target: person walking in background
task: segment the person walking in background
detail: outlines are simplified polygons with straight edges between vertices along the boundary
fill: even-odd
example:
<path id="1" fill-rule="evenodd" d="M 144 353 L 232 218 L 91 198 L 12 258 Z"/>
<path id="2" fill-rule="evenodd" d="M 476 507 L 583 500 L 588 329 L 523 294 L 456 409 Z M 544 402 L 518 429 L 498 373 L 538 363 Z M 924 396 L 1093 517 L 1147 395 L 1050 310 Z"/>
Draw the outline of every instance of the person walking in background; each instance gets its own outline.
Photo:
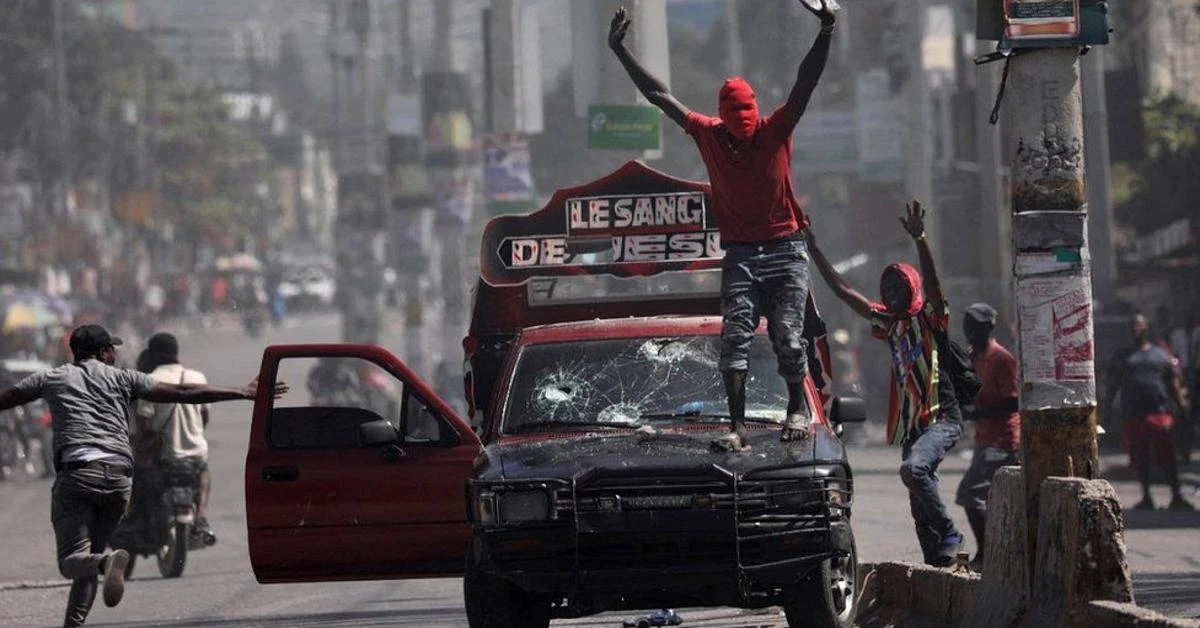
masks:
<path id="1" fill-rule="evenodd" d="M 83 626 L 97 593 L 97 576 L 104 574 L 103 596 L 106 606 L 116 606 L 124 594 L 124 571 L 130 557 L 125 550 L 106 551 L 106 547 L 129 502 L 132 480 L 132 453 L 129 440 L 127 415 L 132 399 L 169 403 L 200 404 L 256 397 L 257 380 L 243 388 L 223 388 L 201 384 L 169 384 L 157 382 L 141 372 L 114 367 L 117 347 L 124 342 L 99 325 L 84 325 L 73 330 L 69 342 L 74 362 L 36 373 L 0 393 L 0 412 L 43 398 L 48 403 L 54 428 L 54 462 L 57 475 L 52 489 L 51 518 L 55 533 L 59 571 L 72 582 L 63 626 Z M 275 395 L 285 394 L 288 386 L 276 384 Z"/>
<path id="2" fill-rule="evenodd" d="M 987 498 L 995 473 L 1003 466 L 1020 464 L 1019 368 L 1013 355 L 993 338 L 997 317 L 997 311 L 986 303 L 975 303 L 966 309 L 963 324 L 963 331 L 969 345 L 968 354 L 982 385 L 976 399 L 974 410 L 964 418 L 975 421 L 974 451 L 970 465 L 957 490 L 956 503 L 964 508 L 977 543 L 977 553 L 970 563 L 976 571 L 981 571 L 984 558 Z"/>
<path id="3" fill-rule="evenodd" d="M 808 256 L 801 233 L 809 222 L 794 195 L 791 176 L 792 131 L 804 113 L 827 63 L 836 16 L 828 1 L 804 2 L 803 6 L 821 20 L 820 33 L 801 64 L 786 102 L 767 117 L 760 117 L 756 95 L 748 82 L 741 77 L 727 79 L 719 90 L 719 117 L 711 117 L 690 110 L 677 100 L 662 81 L 651 74 L 623 43 L 632 22 L 622 6 L 611 20 L 608 44 L 640 92 L 694 139 L 712 183 L 713 206 L 725 254 L 722 267 L 721 307 L 722 317 L 720 369 L 726 391 L 732 431 L 712 442 L 713 449 L 739 451 L 747 447 L 744 421 L 749 349 L 762 314 L 766 317 L 780 372 L 788 388 L 787 414 L 781 439 L 788 442 L 808 436 L 813 416 L 805 398 L 803 383 L 808 369 L 807 342 L 803 335 L 809 285 Z"/>
<path id="4" fill-rule="evenodd" d="M 1143 498 L 1133 508 L 1137 510 L 1155 510 L 1155 505 L 1150 491 L 1152 466 L 1156 460 L 1166 473 L 1172 496 L 1169 508 L 1173 510 L 1195 510 L 1182 496 L 1171 430 L 1175 422 L 1173 410 L 1185 415 L 1189 410 L 1176 361 L 1165 349 L 1151 342 L 1148 320 L 1139 313 L 1133 318 L 1131 326 L 1134 345 L 1118 355 L 1109 374 L 1109 407 L 1116 407 L 1123 420 L 1123 431 L 1131 463 L 1142 486 Z"/>
<path id="5" fill-rule="evenodd" d="M 914 239 L 920 260 L 921 272 L 907 264 L 895 263 L 885 269 L 880 281 L 881 303 L 873 303 L 850 286 L 818 248 L 815 236 L 809 229 L 809 248 L 816 266 L 835 294 L 857 314 L 871 323 L 873 336 L 888 342 L 892 355 L 892 383 L 887 430 L 888 443 L 902 447 L 901 479 L 909 492 L 910 508 L 926 564 L 941 567 L 952 565 L 963 541 L 940 496 L 937 468 L 962 434 L 961 413 L 949 373 L 939 358 L 937 334 L 948 334 L 949 312 L 925 235 L 924 212 L 919 203 L 914 201 L 901 221 L 905 231 Z"/>

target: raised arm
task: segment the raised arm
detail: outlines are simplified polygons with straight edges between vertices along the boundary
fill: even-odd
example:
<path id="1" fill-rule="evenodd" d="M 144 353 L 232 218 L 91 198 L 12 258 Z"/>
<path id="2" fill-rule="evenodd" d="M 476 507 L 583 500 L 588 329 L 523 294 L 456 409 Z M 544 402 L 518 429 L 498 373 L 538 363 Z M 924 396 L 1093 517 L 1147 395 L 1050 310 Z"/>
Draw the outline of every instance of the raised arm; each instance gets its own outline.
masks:
<path id="1" fill-rule="evenodd" d="M 252 400 L 256 397 L 258 385 L 257 378 L 245 387 L 237 388 L 220 387 L 207 384 L 175 384 L 159 382 L 139 397 L 143 400 L 158 403 L 204 404 L 235 400 Z M 284 383 L 275 383 L 274 397 L 278 398 L 287 393 L 290 388 Z"/>
<path id="2" fill-rule="evenodd" d="M 823 72 L 829 55 L 833 29 L 836 21 L 836 15 L 825 0 L 819 0 L 819 9 L 812 6 L 807 2 L 802 2 L 803 6 L 820 18 L 822 26 L 819 34 L 810 50 L 800 65 L 797 73 L 797 77 L 784 107 L 793 120 L 797 120 L 803 115 Z"/>
<path id="3" fill-rule="evenodd" d="M 906 216 L 899 219 L 908 234 L 913 238 L 917 248 L 925 294 L 927 302 L 934 304 L 941 310 L 945 310 L 945 300 L 929 245 L 925 236 L 925 226 L 924 222 L 925 212 L 918 201 L 914 200 L 911 204 L 906 205 Z"/>
<path id="4" fill-rule="evenodd" d="M 809 251 L 814 263 L 822 276 L 837 297 L 845 303 L 857 314 L 865 319 L 870 320 L 872 316 L 872 308 L 869 300 L 852 288 L 836 270 L 818 247 L 814 234 L 810 228 L 805 231 Z"/>
<path id="5" fill-rule="evenodd" d="M 608 44 L 631 78 L 637 88 L 649 102 L 659 108 L 672 120 L 680 126 L 684 126 L 689 110 L 676 99 L 662 81 L 652 75 L 629 50 L 623 41 L 632 22 L 623 6 L 616 11 L 611 23 L 608 38 Z"/>

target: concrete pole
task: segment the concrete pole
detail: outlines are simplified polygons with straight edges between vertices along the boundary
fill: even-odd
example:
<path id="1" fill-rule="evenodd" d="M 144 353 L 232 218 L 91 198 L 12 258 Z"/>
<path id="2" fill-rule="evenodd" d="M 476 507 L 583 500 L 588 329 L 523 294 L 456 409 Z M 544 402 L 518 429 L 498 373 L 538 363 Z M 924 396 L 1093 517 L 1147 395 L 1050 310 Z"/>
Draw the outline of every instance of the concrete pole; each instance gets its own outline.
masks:
<path id="1" fill-rule="evenodd" d="M 56 205 L 54 213 L 65 212 L 66 206 L 67 194 L 72 182 L 72 165 L 71 152 L 67 146 L 70 140 L 69 109 L 64 32 L 64 11 L 63 0 L 53 0 L 52 4 L 53 54 L 55 111 L 56 127 L 55 132 L 60 171 L 55 183 L 54 201 Z"/>
<path id="2" fill-rule="evenodd" d="M 1011 59 L 1007 99 L 1010 109 L 1010 129 L 1016 153 L 1012 164 L 1012 193 L 1015 266 L 1021 366 L 1022 462 L 1024 467 L 1029 574 L 1034 573 L 1033 560 L 1037 555 L 1037 539 L 1039 499 L 1044 480 L 1051 476 L 1094 478 L 1098 472 L 1091 277 L 1086 229 L 1087 209 L 1083 146 L 1083 113 L 1077 48 L 1025 49 Z"/>

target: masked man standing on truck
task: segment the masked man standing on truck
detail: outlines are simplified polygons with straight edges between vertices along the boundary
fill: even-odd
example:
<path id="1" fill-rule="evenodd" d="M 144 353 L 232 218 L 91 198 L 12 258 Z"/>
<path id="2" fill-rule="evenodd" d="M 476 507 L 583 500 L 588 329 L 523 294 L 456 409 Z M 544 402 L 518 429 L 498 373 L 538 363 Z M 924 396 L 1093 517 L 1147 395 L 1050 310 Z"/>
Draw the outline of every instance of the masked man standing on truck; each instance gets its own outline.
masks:
<path id="1" fill-rule="evenodd" d="M 713 442 L 713 449 L 739 451 L 747 448 L 744 421 L 749 348 L 761 315 L 765 315 L 782 377 L 787 383 L 789 401 L 782 439 L 788 441 L 807 437 L 813 416 L 805 398 L 804 382 L 807 372 L 807 340 L 802 336 L 809 287 L 808 252 L 801 232 L 810 224 L 794 195 L 791 178 L 791 136 L 808 103 L 827 62 L 836 16 L 829 0 L 807 0 L 801 4 L 821 20 L 821 31 L 801 65 L 787 101 L 767 117 L 760 117 L 755 94 L 749 83 L 741 77 L 726 79 L 719 92 L 719 118 L 691 111 L 677 100 L 662 81 L 651 75 L 623 43 L 632 22 L 622 6 L 611 21 L 608 43 L 641 93 L 693 138 L 705 163 L 712 186 L 713 207 L 725 252 L 722 268 L 722 333 L 720 367 L 728 399 L 732 431 Z"/>

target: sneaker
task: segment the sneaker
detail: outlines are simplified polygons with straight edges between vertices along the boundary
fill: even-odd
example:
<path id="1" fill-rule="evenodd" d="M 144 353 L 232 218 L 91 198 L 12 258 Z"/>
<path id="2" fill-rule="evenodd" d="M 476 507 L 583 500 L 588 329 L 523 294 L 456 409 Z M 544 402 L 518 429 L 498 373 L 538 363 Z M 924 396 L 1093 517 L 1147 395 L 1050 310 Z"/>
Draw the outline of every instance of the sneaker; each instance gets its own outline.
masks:
<path id="1" fill-rule="evenodd" d="M 942 568 L 953 566 L 956 561 L 956 557 L 963 544 L 963 535 L 959 533 L 955 533 L 948 536 L 943 539 L 941 544 L 929 562 L 931 566 Z"/>
<path id="2" fill-rule="evenodd" d="M 1135 505 L 1133 506 L 1133 510 L 1144 511 L 1155 511 L 1155 505 L 1151 497 L 1147 496 L 1140 501 Z"/>
<path id="3" fill-rule="evenodd" d="M 1180 511 L 1189 512 L 1197 510 L 1194 505 L 1187 501 L 1180 495 L 1175 495 L 1167 509 L 1174 511 Z"/>
<path id="4" fill-rule="evenodd" d="M 103 597 L 105 605 L 109 607 L 114 607 L 119 604 L 123 596 L 125 570 L 129 560 L 129 553 L 123 549 L 118 549 L 108 554 L 104 570 Z"/>

